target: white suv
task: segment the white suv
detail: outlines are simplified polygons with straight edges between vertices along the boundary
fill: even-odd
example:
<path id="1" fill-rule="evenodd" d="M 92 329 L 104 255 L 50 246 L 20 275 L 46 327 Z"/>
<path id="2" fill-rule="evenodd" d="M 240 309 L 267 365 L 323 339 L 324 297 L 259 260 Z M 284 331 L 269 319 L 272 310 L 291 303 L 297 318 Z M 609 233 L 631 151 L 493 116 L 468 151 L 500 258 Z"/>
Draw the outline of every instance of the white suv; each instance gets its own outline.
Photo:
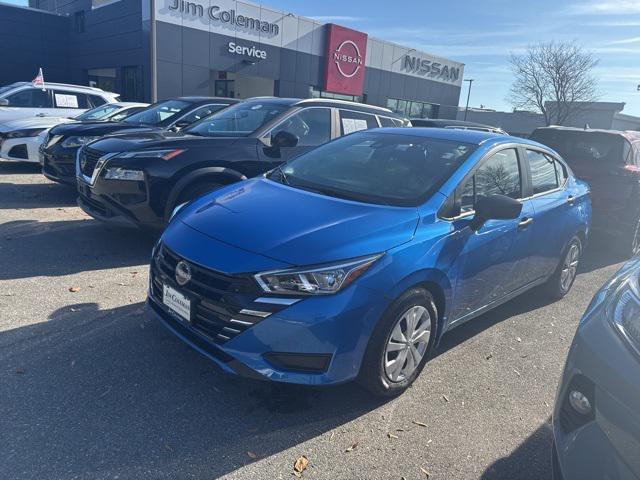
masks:
<path id="1" fill-rule="evenodd" d="M 97 88 L 82 86 L 52 83 L 45 83 L 45 90 L 34 86 L 29 82 L 17 82 L 0 88 L 0 123 L 21 118 L 35 116 L 47 116 L 66 117 L 75 116 L 88 109 L 107 103 L 119 102 L 118 94 L 107 92 Z"/>

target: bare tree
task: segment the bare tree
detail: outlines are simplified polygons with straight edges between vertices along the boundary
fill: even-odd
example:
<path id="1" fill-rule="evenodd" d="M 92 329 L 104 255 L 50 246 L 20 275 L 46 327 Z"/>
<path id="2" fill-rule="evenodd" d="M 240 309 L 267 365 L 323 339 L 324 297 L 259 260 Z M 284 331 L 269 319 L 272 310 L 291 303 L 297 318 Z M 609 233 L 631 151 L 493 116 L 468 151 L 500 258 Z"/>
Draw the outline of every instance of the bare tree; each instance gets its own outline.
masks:
<path id="1" fill-rule="evenodd" d="M 524 55 L 510 55 L 510 67 L 515 78 L 508 99 L 515 108 L 539 111 L 543 116 L 547 125 L 556 124 L 562 125 L 570 116 L 580 109 L 582 102 L 591 102 L 598 99 L 597 82 L 591 71 L 599 62 L 590 54 L 574 43 L 563 43 L 549 42 L 529 47 Z"/>

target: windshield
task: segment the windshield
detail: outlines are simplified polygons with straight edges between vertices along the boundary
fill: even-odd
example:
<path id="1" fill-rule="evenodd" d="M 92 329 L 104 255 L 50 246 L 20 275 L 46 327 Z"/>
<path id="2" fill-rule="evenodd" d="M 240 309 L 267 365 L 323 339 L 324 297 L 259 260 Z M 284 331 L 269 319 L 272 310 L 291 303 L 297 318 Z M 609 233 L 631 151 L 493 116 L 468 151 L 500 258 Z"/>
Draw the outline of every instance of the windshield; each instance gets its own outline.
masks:
<path id="1" fill-rule="evenodd" d="M 403 206 L 418 206 L 475 150 L 476 146 L 465 143 L 407 135 L 364 132 L 346 136 L 317 148 L 292 160 L 270 174 L 269 178 L 279 182 L 333 196 L 367 202 Z"/>
<path id="2" fill-rule="evenodd" d="M 570 164 L 600 164 L 604 165 L 625 164 L 628 153 L 628 143 L 622 136 L 596 132 L 567 131 L 555 130 L 538 130 L 532 134 L 531 139 L 539 142 L 555 150 Z"/>
<path id="3" fill-rule="evenodd" d="M 192 105 L 192 103 L 180 100 L 169 100 L 151 106 L 126 118 L 123 123 L 142 125 L 163 125 L 168 123 L 182 113 L 186 109 Z"/>
<path id="4" fill-rule="evenodd" d="M 183 131 L 189 134 L 208 137 L 221 136 L 235 136 L 240 137 L 247 136 L 260 128 L 272 120 L 285 111 L 289 109 L 288 105 L 273 103 L 275 102 L 248 102 L 237 104 L 198 122 Z"/>
<path id="5" fill-rule="evenodd" d="M 121 108 L 120 106 L 113 104 L 106 104 L 89 110 L 75 117 L 75 119 L 81 121 L 102 119 L 107 117 Z"/>

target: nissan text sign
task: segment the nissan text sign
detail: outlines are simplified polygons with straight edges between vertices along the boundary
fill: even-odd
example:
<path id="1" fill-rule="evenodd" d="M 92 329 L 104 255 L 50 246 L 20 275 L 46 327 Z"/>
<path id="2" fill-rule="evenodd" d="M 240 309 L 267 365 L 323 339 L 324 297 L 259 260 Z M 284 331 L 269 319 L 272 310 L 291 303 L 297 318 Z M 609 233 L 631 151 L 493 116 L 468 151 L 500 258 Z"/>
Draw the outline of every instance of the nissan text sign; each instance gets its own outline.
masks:
<path id="1" fill-rule="evenodd" d="M 333 24 L 327 24 L 327 42 L 324 89 L 329 92 L 350 95 L 362 95 L 364 83 L 367 34 Z"/>

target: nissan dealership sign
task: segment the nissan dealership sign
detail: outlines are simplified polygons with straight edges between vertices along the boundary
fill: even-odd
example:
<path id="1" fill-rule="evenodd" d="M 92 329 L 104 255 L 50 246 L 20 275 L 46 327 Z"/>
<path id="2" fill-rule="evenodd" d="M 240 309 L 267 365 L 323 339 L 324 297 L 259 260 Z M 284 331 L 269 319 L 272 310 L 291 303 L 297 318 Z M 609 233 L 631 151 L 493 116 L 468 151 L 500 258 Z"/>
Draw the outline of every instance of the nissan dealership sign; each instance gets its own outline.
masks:
<path id="1" fill-rule="evenodd" d="M 351 95 L 362 95 L 364 86 L 365 64 L 367 41 L 367 34 L 333 24 L 327 24 L 327 45 L 325 63 L 325 74 L 324 89 L 330 92 Z"/>

